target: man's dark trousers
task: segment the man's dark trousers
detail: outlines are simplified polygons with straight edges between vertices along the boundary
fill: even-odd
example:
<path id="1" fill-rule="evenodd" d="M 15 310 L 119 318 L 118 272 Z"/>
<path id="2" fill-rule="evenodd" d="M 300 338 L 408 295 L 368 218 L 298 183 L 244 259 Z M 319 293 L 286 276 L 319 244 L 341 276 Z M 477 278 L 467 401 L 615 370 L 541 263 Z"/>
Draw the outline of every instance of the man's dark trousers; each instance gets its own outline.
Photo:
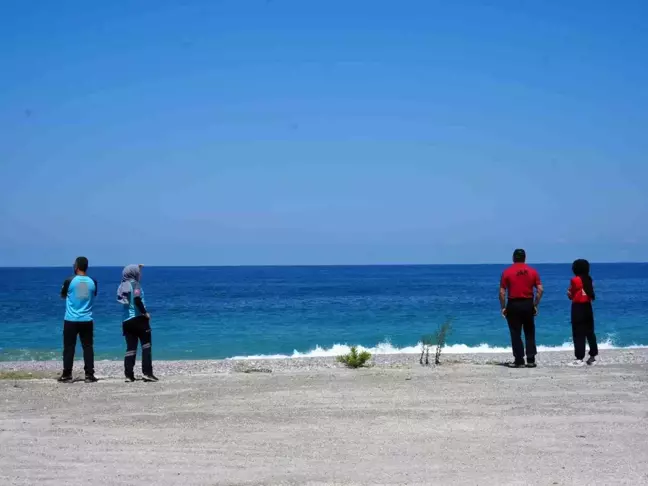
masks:
<path id="1" fill-rule="evenodd" d="M 532 299 L 510 299 L 507 304 L 507 316 L 506 316 L 510 331 L 514 358 L 516 364 L 524 364 L 525 352 L 525 346 L 527 363 L 534 363 L 537 352 L 535 337 L 535 328 L 534 307 Z M 522 331 L 524 331 L 526 347 L 522 341 Z"/>
<path id="2" fill-rule="evenodd" d="M 93 331 L 93 322 L 80 322 L 64 321 L 63 339 L 64 343 L 63 357 L 64 367 L 63 374 L 67 376 L 72 374 L 73 365 L 76 345 L 78 335 L 80 339 L 83 351 L 85 368 L 86 375 L 94 375 L 94 369 Z"/>

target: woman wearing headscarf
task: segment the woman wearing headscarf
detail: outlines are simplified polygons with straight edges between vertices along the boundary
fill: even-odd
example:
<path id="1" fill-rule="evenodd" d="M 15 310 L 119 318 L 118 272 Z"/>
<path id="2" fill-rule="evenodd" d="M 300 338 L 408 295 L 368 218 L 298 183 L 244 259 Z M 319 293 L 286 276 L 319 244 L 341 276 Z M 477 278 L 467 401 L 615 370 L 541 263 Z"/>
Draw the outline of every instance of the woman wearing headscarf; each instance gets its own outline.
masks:
<path id="1" fill-rule="evenodd" d="M 590 275 L 590 265 L 588 261 L 583 259 L 579 259 L 573 262 L 572 269 L 574 276 L 571 280 L 569 289 L 567 294 L 572 303 L 571 308 L 571 318 L 575 356 L 575 361 L 571 364 L 574 366 L 583 366 L 587 341 L 590 349 L 587 364 L 592 365 L 596 362 L 596 358 L 598 351 L 596 336 L 594 330 L 594 319 L 592 302 L 595 300 L 595 294 L 593 286 L 593 281 Z"/>
<path id="2" fill-rule="evenodd" d="M 124 363 L 126 380 L 130 382 L 135 381 L 134 368 L 136 360 L 138 342 L 141 342 L 142 354 L 142 365 L 143 381 L 150 382 L 155 382 L 159 380 L 153 375 L 151 344 L 150 316 L 145 306 L 144 293 L 140 283 L 142 270 L 142 265 L 128 265 L 123 269 L 121 283 L 117 292 L 117 300 L 123 307 L 123 334 L 125 338 L 127 348 Z"/>

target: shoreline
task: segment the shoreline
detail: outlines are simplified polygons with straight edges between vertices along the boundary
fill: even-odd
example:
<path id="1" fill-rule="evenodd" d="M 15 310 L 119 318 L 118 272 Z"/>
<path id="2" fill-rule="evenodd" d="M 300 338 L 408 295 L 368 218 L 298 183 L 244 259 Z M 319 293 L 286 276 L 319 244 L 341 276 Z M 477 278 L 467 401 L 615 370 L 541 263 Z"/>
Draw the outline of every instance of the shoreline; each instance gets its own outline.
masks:
<path id="1" fill-rule="evenodd" d="M 309 372 L 321 370 L 346 369 L 344 365 L 337 362 L 335 357 L 301 357 L 295 358 L 189 360 L 154 360 L 154 368 L 157 376 L 192 375 L 265 372 L 270 373 L 278 373 Z M 497 365 L 511 361 L 513 356 L 509 353 L 476 353 L 474 354 L 441 354 L 441 367 Z M 605 367 L 617 365 L 648 365 L 648 348 L 627 348 L 602 351 L 595 367 Z M 419 354 L 378 354 L 373 356 L 367 369 L 416 369 L 435 368 L 434 364 L 427 367 L 419 365 Z M 0 371 L 14 371 L 53 374 L 61 371 L 61 360 L 48 361 L 10 361 L 0 362 Z M 547 368 L 556 368 L 567 367 L 573 359 L 573 353 L 569 351 L 549 351 L 538 353 L 537 358 L 538 367 Z M 114 378 L 123 376 L 123 360 L 96 360 L 95 365 L 96 375 L 100 378 Z M 74 374 L 83 374 L 83 360 L 75 360 Z M 139 354 L 136 370 L 141 363 Z"/>

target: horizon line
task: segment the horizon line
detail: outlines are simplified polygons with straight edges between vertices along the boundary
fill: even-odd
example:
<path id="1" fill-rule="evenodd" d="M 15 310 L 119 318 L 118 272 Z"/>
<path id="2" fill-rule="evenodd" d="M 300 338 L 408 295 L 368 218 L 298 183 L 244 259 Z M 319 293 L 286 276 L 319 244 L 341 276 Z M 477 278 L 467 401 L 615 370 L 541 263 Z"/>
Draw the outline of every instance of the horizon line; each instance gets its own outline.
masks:
<path id="1" fill-rule="evenodd" d="M 380 263 L 358 264 L 237 264 L 219 264 L 199 265 L 195 264 L 181 265 L 174 264 L 170 265 L 150 264 L 141 264 L 145 267 L 156 268 L 283 268 L 332 267 L 403 267 L 446 266 L 494 266 L 509 265 L 513 262 L 492 262 L 490 263 Z M 0 269 L 60 269 L 69 267 L 72 265 L 19 265 L 1 266 L 0 264 Z M 638 261 L 592 261 L 589 263 L 603 265 L 634 264 L 648 264 L 648 262 Z M 530 266 L 537 265 L 568 265 L 573 262 L 528 262 Z M 90 268 L 121 268 L 125 265 L 106 264 L 108 265 L 90 265 Z"/>

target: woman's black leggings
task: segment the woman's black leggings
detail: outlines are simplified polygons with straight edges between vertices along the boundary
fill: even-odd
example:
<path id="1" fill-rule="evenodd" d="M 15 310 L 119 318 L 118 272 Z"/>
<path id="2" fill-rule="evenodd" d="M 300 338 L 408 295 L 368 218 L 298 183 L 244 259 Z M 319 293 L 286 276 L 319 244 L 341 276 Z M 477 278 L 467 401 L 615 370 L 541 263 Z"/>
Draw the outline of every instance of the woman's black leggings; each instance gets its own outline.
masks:
<path id="1" fill-rule="evenodd" d="M 590 350 L 589 355 L 593 357 L 598 356 L 598 349 L 596 337 L 594 330 L 594 321 L 592 303 L 572 303 L 571 316 L 572 327 L 575 356 L 577 360 L 583 360 L 586 352 L 586 340 L 589 345 Z"/>
<path id="2" fill-rule="evenodd" d="M 153 375 L 151 343 L 151 330 L 149 320 L 144 316 L 139 316 L 123 322 L 123 334 L 125 338 L 127 348 L 124 362 L 125 368 L 125 376 L 132 377 L 134 373 L 138 342 L 141 342 L 142 354 L 142 373 L 145 375 Z"/>

